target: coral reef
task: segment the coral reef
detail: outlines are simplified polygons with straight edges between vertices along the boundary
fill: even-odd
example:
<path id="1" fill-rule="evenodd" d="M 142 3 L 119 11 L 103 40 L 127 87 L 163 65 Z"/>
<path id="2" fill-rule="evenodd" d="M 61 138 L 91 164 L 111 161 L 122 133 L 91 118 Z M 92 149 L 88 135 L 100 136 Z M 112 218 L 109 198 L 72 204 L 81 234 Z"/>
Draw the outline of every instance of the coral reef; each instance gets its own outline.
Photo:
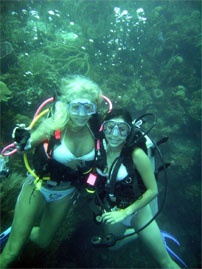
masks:
<path id="1" fill-rule="evenodd" d="M 192 97 L 189 103 L 188 112 L 191 118 L 195 120 L 200 123 L 201 121 L 201 111 L 202 107 L 201 102 L 201 92 L 202 92 L 200 88 L 198 91 L 197 89 L 197 91 L 193 93 Z"/>
<path id="2" fill-rule="evenodd" d="M 10 226 L 13 216 L 14 208 L 19 191 L 22 185 L 22 181 L 24 177 L 22 174 L 16 172 L 12 172 L 10 176 L 4 180 L 0 182 L 0 197 L 1 213 L 1 217 L 4 221 L 1 224 L 1 231 Z"/>
<path id="3" fill-rule="evenodd" d="M 163 97 L 164 94 L 162 89 L 156 88 L 154 89 L 153 90 L 153 94 L 154 98 L 158 99 Z"/>
<path id="4" fill-rule="evenodd" d="M 1 60 L 10 54 L 14 51 L 13 47 L 11 43 L 7 41 L 3 42 L 0 42 L 0 58 Z"/>
<path id="5" fill-rule="evenodd" d="M 8 88 L 6 84 L 4 82 L 0 81 L 0 102 L 2 101 L 6 102 L 7 101 L 11 98 L 13 97 L 11 95 L 12 93 Z"/>
<path id="6" fill-rule="evenodd" d="M 142 15 L 136 11 L 141 7 L 139 1 L 79 1 L 17 1 L 17 5 L 12 1 L 2 1 L 1 24 L 1 40 L 9 40 L 1 43 L 0 56 L 5 62 L 5 68 L 1 66 L 0 98 L 2 110 L 1 116 L 2 138 L 3 144 L 10 138 L 10 134 L 16 122 L 24 121 L 27 123 L 40 103 L 57 92 L 60 79 L 68 74 L 80 74 L 87 75 L 99 84 L 103 90 L 104 94 L 111 98 L 114 105 L 127 107 L 132 113 L 134 118 L 146 112 L 154 112 L 157 116 L 157 126 L 152 131 L 152 137 L 169 136 L 169 142 L 165 152 L 172 163 L 170 171 L 169 182 L 172 191 L 168 205 L 172 204 L 168 213 L 173 214 L 170 219 L 180 214 L 183 227 L 174 222 L 175 227 L 180 231 L 189 231 L 190 237 L 185 238 L 188 247 L 192 237 L 196 234 L 194 225 L 187 228 L 185 224 L 190 210 L 195 223 L 199 215 L 192 205 L 196 205 L 199 198 L 196 187 L 200 172 L 200 162 L 199 145 L 201 141 L 200 135 L 201 113 L 201 19 L 200 1 L 186 1 L 182 6 L 180 1 L 141 1 Z M 201 268 L 198 262 L 190 257 L 190 268 Z M 22 169 L 19 158 L 11 165 L 18 170 Z M 176 214 L 175 210 L 176 206 L 172 202 L 178 199 L 182 205 Z M 14 54 L 17 59 L 8 61 L 8 57 Z M 182 187 L 186 181 L 186 189 Z"/>

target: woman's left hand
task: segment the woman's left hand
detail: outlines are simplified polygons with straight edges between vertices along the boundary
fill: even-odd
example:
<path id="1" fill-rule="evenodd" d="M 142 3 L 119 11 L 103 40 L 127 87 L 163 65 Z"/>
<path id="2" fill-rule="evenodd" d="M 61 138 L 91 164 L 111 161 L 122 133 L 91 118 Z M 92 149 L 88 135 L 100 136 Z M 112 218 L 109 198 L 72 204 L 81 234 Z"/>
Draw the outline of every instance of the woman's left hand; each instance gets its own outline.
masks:
<path id="1" fill-rule="evenodd" d="M 127 216 L 124 210 L 118 210 L 120 211 L 107 212 L 103 214 L 102 215 L 102 222 L 104 222 L 108 224 L 114 224 L 120 222 L 126 218 Z"/>

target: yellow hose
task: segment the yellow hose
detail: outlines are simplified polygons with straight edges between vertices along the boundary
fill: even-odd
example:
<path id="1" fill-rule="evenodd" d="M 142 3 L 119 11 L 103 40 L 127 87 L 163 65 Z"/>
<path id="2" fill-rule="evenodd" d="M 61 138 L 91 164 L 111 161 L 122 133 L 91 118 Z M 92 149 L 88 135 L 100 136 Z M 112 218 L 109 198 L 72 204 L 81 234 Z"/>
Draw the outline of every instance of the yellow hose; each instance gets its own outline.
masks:
<path id="1" fill-rule="evenodd" d="M 34 172 L 31 168 L 28 162 L 27 153 L 24 153 L 23 155 L 24 163 L 26 168 L 30 174 L 37 178 L 38 177 L 36 173 L 34 173 Z"/>
<path id="2" fill-rule="evenodd" d="M 43 111 L 38 115 L 38 116 L 33 119 L 29 127 L 31 130 L 35 124 L 39 119 L 50 111 L 51 110 L 47 109 Z"/>
<path id="3" fill-rule="evenodd" d="M 29 164 L 27 156 L 27 153 L 24 153 L 23 156 L 24 163 L 26 168 L 31 175 L 33 175 L 36 179 L 40 179 L 39 178 L 36 173 L 32 170 Z M 38 116 L 34 118 L 29 126 L 30 129 L 32 129 L 35 124 L 39 119 L 50 111 L 51 110 L 47 109 L 43 111 L 38 115 Z M 45 180 L 49 180 L 51 178 L 47 177 L 42 178 Z"/>

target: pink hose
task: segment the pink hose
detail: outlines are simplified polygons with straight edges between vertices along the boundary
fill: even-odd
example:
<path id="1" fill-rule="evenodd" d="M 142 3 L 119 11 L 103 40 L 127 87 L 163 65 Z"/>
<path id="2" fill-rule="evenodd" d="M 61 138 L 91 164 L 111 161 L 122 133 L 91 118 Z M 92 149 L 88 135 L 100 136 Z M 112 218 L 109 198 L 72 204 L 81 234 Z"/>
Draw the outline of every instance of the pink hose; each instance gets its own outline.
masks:
<path id="1" fill-rule="evenodd" d="M 108 113 L 110 113 L 112 109 L 112 104 L 111 100 L 107 97 L 103 95 L 102 94 L 102 98 L 106 101 L 107 101 L 107 102 L 109 106 Z"/>
<path id="2" fill-rule="evenodd" d="M 12 143 L 3 148 L 3 150 L 1 152 L 2 155 L 5 156 L 9 156 L 17 152 L 17 150 L 14 143 Z M 38 116 L 38 115 L 43 107 L 50 102 L 52 102 L 54 99 L 54 97 L 50 97 L 52 98 L 49 98 L 46 100 L 40 105 L 35 113 L 33 120 L 34 119 Z M 12 151 L 6 152 L 6 151 L 10 149 Z"/>
<path id="3" fill-rule="evenodd" d="M 44 106 L 50 102 L 52 102 L 54 99 L 54 97 L 50 97 L 52 98 L 49 98 L 46 100 L 40 105 L 35 113 L 34 118 L 38 116 L 39 113 Z"/>
<path id="4" fill-rule="evenodd" d="M 1 152 L 2 156 L 9 156 L 17 152 L 17 148 L 16 150 L 15 145 L 16 144 L 12 143 L 3 148 L 3 150 Z M 6 153 L 7 149 L 8 151 L 9 149 L 12 151 L 10 151 Z M 13 147 L 13 150 L 11 150 L 12 149 Z"/>

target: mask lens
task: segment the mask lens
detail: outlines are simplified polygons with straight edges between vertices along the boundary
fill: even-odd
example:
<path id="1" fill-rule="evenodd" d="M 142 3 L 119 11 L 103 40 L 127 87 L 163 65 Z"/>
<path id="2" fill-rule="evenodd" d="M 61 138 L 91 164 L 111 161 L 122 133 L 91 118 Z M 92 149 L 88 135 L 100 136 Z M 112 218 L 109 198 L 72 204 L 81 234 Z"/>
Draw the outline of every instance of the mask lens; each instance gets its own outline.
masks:
<path id="1" fill-rule="evenodd" d="M 129 134 L 131 130 L 131 128 L 129 124 L 125 122 L 121 122 L 119 123 L 112 121 L 106 121 L 105 123 L 104 121 L 103 128 L 103 132 L 108 135 L 112 133 L 115 127 L 118 128 L 119 134 L 122 137 L 127 137 Z"/>
<path id="2" fill-rule="evenodd" d="M 70 114 L 75 115 L 79 115 L 79 114 L 81 110 L 84 114 L 88 115 L 91 115 L 96 113 L 96 109 L 97 109 L 95 104 L 91 103 L 90 101 L 86 102 L 75 102 L 73 101 L 68 104 L 68 110 Z"/>
<path id="3" fill-rule="evenodd" d="M 129 134 L 131 129 L 129 125 L 126 123 L 119 123 L 118 125 L 119 131 L 121 135 L 121 136 L 125 137 L 129 135 L 127 134 Z"/>
<path id="4" fill-rule="evenodd" d="M 70 103 L 69 106 L 69 112 L 72 114 L 77 114 L 79 112 L 80 108 L 80 104 L 78 103 Z"/>
<path id="5" fill-rule="evenodd" d="M 96 112 L 94 108 L 94 104 L 92 103 L 86 103 L 84 104 L 83 105 L 83 106 L 87 114 L 90 114 L 88 115 L 95 113 Z"/>
<path id="6" fill-rule="evenodd" d="M 103 128 L 103 132 L 106 134 L 111 134 L 111 133 L 116 125 L 113 121 L 106 121 L 105 123 L 104 121 Z"/>

